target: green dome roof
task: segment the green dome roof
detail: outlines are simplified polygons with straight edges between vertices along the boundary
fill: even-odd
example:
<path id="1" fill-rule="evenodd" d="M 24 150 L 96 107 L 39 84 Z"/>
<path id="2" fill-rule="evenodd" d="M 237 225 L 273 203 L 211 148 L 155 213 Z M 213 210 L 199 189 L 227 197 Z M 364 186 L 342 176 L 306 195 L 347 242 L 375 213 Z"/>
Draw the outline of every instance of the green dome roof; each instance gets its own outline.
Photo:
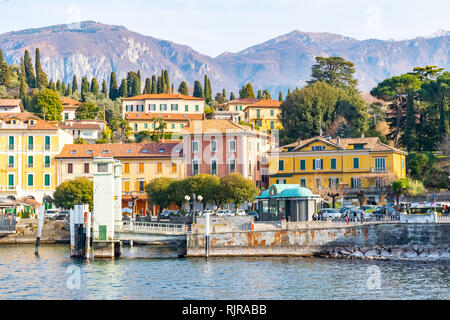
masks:
<path id="1" fill-rule="evenodd" d="M 317 196 L 312 193 L 310 189 L 302 187 L 298 184 L 272 184 L 267 190 L 263 191 L 259 197 L 255 197 L 256 199 L 267 198 L 285 198 L 289 197 L 290 198 L 306 197 Z"/>

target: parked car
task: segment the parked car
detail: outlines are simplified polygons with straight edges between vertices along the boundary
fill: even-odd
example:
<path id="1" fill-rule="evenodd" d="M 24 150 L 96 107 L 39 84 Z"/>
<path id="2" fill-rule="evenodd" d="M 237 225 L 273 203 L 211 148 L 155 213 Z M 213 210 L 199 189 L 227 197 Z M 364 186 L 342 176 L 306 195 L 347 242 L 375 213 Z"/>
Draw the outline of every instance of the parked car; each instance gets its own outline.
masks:
<path id="1" fill-rule="evenodd" d="M 238 210 L 232 213 L 235 213 L 236 216 L 245 216 L 246 214 L 245 210 L 243 209 L 236 209 Z"/>
<path id="2" fill-rule="evenodd" d="M 255 211 L 250 211 L 249 213 L 248 211 L 248 216 L 253 216 L 255 221 L 258 221 L 259 217 L 259 213 Z"/>
<path id="3" fill-rule="evenodd" d="M 223 216 L 227 214 L 228 211 L 229 213 L 229 210 L 225 209 L 221 209 L 217 211 L 216 214 L 218 216 Z"/>
<path id="4" fill-rule="evenodd" d="M 160 219 L 169 219 L 169 217 L 171 213 L 171 212 L 166 210 L 166 211 L 161 212 L 159 216 Z"/>
<path id="5" fill-rule="evenodd" d="M 339 211 L 339 210 L 331 208 L 324 208 L 319 211 L 322 213 L 323 217 L 323 219 L 329 219 L 327 218 L 336 219 L 340 219 L 342 215 L 341 214 Z"/>
<path id="6" fill-rule="evenodd" d="M 398 213 L 393 207 L 387 206 L 385 207 L 378 207 L 378 209 L 374 212 L 374 216 L 378 218 L 382 218 L 385 214 L 385 210 L 387 210 L 387 215 L 391 217 L 397 215 Z"/>
<path id="7" fill-rule="evenodd" d="M 235 216 L 235 211 L 230 210 L 226 210 L 225 215 L 228 216 Z"/>
<path id="8" fill-rule="evenodd" d="M 57 220 L 63 220 L 67 217 L 68 217 L 70 213 L 71 212 L 67 210 L 63 210 L 57 214 L 56 219 Z"/>
<path id="9" fill-rule="evenodd" d="M 216 213 L 212 210 L 204 210 L 202 214 L 202 216 L 206 216 L 206 214 L 209 214 L 210 216 L 215 214 Z"/>
<path id="10" fill-rule="evenodd" d="M 58 214 L 58 210 L 56 209 L 47 209 L 45 212 L 44 217 L 48 219 L 56 219 Z"/>
<path id="11" fill-rule="evenodd" d="M 365 211 L 363 212 L 367 212 L 374 213 L 372 212 L 376 211 L 377 207 L 373 205 L 365 205 L 364 207 L 363 205 L 361 209 Z"/>

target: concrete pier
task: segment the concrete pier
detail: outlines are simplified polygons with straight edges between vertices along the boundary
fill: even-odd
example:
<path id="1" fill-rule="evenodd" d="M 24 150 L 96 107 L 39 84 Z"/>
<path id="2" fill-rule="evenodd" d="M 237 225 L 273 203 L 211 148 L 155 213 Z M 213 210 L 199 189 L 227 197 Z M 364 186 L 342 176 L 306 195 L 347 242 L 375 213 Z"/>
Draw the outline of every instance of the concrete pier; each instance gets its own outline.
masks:
<path id="1" fill-rule="evenodd" d="M 108 240 L 106 241 L 94 241 L 93 244 L 93 249 L 92 247 L 94 259 L 99 258 L 112 258 L 119 257 L 121 252 L 121 244 L 119 240 L 112 241 Z"/>

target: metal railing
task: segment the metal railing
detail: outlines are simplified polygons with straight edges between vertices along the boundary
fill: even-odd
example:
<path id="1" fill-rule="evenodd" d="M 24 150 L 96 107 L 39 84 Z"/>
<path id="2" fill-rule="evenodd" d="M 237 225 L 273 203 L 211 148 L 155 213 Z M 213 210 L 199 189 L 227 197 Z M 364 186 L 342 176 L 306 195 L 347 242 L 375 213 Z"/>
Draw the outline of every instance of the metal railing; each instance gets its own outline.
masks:
<path id="1" fill-rule="evenodd" d="M 115 227 L 115 231 L 122 232 L 126 232 L 149 233 L 153 234 L 174 235 L 185 235 L 187 232 L 187 226 L 184 224 L 162 223 L 144 222 L 116 221 Z"/>

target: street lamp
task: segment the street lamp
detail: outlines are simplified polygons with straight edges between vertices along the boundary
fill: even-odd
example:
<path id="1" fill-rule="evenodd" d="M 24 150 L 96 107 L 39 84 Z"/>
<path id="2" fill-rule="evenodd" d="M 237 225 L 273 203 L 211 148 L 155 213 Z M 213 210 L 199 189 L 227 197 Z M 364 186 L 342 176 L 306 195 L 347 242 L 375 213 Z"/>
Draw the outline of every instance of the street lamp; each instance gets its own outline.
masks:
<path id="1" fill-rule="evenodd" d="M 138 196 L 137 192 L 133 192 L 131 193 L 132 205 L 132 210 L 131 217 L 130 221 L 133 217 L 135 212 L 135 203 L 138 197 Z"/>

